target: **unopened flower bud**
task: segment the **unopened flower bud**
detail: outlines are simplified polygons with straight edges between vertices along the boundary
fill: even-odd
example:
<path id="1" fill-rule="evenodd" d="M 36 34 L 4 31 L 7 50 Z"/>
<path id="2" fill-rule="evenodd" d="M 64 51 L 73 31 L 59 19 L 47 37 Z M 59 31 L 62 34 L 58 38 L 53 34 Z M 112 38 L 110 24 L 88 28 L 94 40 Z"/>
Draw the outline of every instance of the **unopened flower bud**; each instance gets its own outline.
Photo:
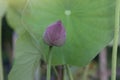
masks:
<path id="1" fill-rule="evenodd" d="M 44 33 L 43 38 L 44 42 L 50 46 L 61 46 L 65 43 L 66 37 L 66 32 L 64 26 L 63 26 L 61 21 L 58 21 L 54 23 L 47 27 L 46 31 Z"/>

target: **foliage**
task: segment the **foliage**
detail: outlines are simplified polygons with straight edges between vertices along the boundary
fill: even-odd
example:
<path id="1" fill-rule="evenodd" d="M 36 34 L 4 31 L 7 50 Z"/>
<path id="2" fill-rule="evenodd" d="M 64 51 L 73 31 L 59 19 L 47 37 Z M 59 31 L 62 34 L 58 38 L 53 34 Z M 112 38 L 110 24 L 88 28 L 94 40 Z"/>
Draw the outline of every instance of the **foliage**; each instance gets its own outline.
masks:
<path id="1" fill-rule="evenodd" d="M 52 53 L 53 54 L 52 65 L 68 64 L 72 65 L 83 66 L 87 64 L 97 55 L 99 51 L 105 47 L 113 38 L 114 25 L 114 21 L 115 11 L 114 13 L 115 7 L 115 1 L 113 0 L 62 0 L 8 0 L 9 5 L 7 13 L 7 18 L 10 25 L 14 28 L 18 35 L 18 38 L 16 42 L 15 57 L 15 62 L 12 70 L 10 74 L 10 80 L 32 80 L 34 75 L 33 76 L 34 71 L 33 71 L 39 63 L 40 58 L 46 59 L 49 47 L 43 43 L 42 37 L 45 30 L 47 26 L 54 22 L 58 21 L 56 20 L 61 20 L 66 29 L 67 32 L 66 37 L 67 37 L 66 42 L 64 46 L 59 48 L 58 47 L 54 47 Z"/>

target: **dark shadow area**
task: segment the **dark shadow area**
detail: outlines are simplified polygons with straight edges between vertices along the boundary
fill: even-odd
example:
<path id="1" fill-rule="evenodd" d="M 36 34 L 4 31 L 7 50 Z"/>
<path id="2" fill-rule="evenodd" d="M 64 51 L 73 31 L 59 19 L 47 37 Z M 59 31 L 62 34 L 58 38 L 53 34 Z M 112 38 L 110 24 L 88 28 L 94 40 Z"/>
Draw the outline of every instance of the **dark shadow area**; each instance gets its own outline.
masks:
<path id="1" fill-rule="evenodd" d="M 9 25 L 7 21 L 6 17 L 5 15 L 2 19 L 2 57 L 3 61 L 4 75 L 5 80 L 7 80 L 7 77 L 9 72 L 11 68 L 12 62 L 13 48 L 13 44 L 12 46 L 13 42 L 12 36 L 13 34 L 13 30 Z"/>

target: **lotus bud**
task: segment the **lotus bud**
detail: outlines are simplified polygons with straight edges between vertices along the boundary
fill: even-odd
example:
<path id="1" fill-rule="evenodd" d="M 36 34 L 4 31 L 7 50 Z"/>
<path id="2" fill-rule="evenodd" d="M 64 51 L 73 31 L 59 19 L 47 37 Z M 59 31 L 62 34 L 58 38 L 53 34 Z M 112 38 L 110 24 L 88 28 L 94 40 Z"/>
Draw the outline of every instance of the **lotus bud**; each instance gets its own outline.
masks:
<path id="1" fill-rule="evenodd" d="M 64 26 L 63 26 L 61 21 L 58 21 L 48 26 L 45 32 L 44 31 L 43 39 L 46 44 L 50 46 L 61 46 L 65 43 L 66 37 L 66 32 Z"/>

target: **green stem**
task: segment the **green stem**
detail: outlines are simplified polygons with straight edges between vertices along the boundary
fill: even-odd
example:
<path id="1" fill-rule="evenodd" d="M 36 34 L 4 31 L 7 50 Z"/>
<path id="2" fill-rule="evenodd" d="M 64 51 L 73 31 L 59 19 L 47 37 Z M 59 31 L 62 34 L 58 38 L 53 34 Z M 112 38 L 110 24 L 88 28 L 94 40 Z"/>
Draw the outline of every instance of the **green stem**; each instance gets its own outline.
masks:
<path id="1" fill-rule="evenodd" d="M 72 72 L 71 71 L 69 65 L 66 65 L 67 70 L 69 78 L 71 79 L 69 80 L 73 80 Z"/>
<path id="2" fill-rule="evenodd" d="M 81 80 L 87 80 L 88 73 L 89 67 L 89 63 L 85 68 L 83 76 L 83 79 Z"/>
<path id="3" fill-rule="evenodd" d="M 0 80 L 3 80 L 3 72 L 2 59 L 2 54 L 0 49 Z M 1 50 L 1 46 L 0 48 Z"/>
<path id="4" fill-rule="evenodd" d="M 48 54 L 49 55 L 48 58 L 47 71 L 47 80 L 50 80 L 51 78 L 51 62 L 52 56 L 51 51 L 52 47 L 50 46 Z"/>
<path id="5" fill-rule="evenodd" d="M 67 74 L 66 76 L 67 69 L 66 71 L 66 66 L 64 64 L 64 71 L 63 76 L 63 80 L 64 80 L 68 79 L 66 78 Z"/>
<path id="6" fill-rule="evenodd" d="M 59 77 L 59 75 L 54 65 L 53 68 L 56 76 Z"/>
<path id="7" fill-rule="evenodd" d="M 113 46 L 112 57 L 112 75 L 111 73 L 112 77 L 111 75 L 111 80 L 116 80 L 116 73 L 117 59 L 117 49 L 118 45 L 119 31 L 119 11 L 120 3 L 119 5 L 120 1 L 120 0 L 116 0 L 116 4 L 115 15 L 115 25 L 114 38 Z"/>
<path id="8" fill-rule="evenodd" d="M 2 58 L 2 53 L 1 50 L 2 52 L 1 47 L 1 33 L 2 35 L 1 26 L 1 18 L 0 20 L 0 80 L 4 80 L 3 75 L 3 71 Z"/>

